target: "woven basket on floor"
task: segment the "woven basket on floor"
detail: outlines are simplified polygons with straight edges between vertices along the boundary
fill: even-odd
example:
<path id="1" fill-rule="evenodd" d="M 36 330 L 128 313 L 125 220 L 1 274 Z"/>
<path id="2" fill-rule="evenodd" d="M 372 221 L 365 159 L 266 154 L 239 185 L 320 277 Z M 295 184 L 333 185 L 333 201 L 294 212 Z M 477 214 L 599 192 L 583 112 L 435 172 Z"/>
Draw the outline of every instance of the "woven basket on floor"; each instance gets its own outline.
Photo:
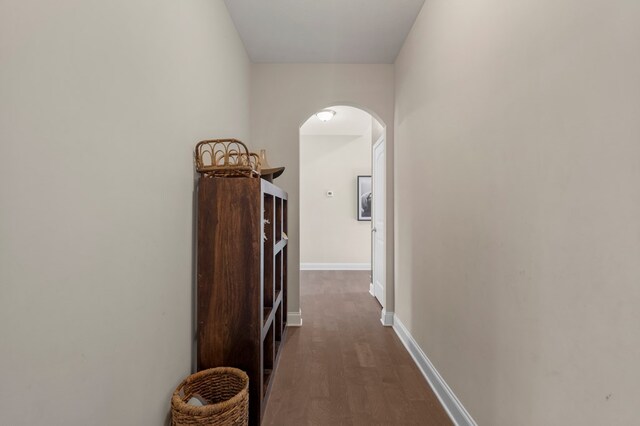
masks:
<path id="1" fill-rule="evenodd" d="M 219 367 L 198 372 L 186 378 L 177 388 L 172 397 L 172 426 L 244 426 L 248 425 L 248 385 L 249 379 L 246 373 L 239 369 L 227 367 Z M 208 404 L 203 406 L 197 406 L 186 403 L 195 395 L 205 399 Z"/>

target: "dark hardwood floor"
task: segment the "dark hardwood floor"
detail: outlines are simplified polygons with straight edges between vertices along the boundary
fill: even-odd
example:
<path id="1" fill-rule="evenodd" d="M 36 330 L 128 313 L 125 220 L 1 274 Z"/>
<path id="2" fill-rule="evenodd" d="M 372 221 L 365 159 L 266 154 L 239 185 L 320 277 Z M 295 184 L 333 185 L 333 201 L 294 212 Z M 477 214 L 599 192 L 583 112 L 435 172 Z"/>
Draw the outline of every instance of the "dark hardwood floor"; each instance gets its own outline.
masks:
<path id="1" fill-rule="evenodd" d="M 380 320 L 380 307 L 369 293 L 369 273 L 358 271 L 304 271 L 302 275 L 301 296 L 303 327 L 290 327 L 262 424 L 271 426 L 336 425 L 452 425 L 451 421 L 400 341 L 390 327 L 382 327 Z"/>

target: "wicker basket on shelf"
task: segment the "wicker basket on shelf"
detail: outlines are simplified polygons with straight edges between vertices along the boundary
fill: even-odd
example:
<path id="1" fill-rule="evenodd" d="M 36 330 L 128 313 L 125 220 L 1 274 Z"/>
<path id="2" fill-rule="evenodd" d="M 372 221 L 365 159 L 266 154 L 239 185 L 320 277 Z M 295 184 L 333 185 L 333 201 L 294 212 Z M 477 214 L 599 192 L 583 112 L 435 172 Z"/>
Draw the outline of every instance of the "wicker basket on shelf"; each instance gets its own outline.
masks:
<path id="1" fill-rule="evenodd" d="M 249 402 L 248 391 L 249 378 L 246 373 L 239 369 L 227 367 L 219 367 L 198 372 L 186 378 L 177 388 L 173 394 L 171 402 L 172 410 L 172 426 L 248 426 L 248 406 Z M 193 405 L 188 403 L 193 396 L 207 403 L 201 406 Z"/>
<path id="2" fill-rule="evenodd" d="M 199 142 L 196 146 L 195 153 L 196 170 L 206 176 L 227 177 L 260 177 L 260 160 L 258 155 L 249 151 L 244 143 L 235 139 L 217 139 L 215 140 L 207 140 Z"/>

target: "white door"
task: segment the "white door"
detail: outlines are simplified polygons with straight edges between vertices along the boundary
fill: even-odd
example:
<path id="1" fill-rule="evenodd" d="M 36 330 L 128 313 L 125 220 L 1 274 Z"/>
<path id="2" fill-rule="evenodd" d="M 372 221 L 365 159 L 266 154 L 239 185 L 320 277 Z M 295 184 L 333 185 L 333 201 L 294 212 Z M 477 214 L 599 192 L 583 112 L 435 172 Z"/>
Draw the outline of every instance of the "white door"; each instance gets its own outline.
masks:
<path id="1" fill-rule="evenodd" d="M 372 200 L 373 204 L 372 213 L 372 275 L 374 295 L 385 309 L 385 218 L 385 207 L 386 203 L 385 196 L 385 140 L 383 135 L 374 145 L 372 155 L 373 159 L 372 172 Z"/>

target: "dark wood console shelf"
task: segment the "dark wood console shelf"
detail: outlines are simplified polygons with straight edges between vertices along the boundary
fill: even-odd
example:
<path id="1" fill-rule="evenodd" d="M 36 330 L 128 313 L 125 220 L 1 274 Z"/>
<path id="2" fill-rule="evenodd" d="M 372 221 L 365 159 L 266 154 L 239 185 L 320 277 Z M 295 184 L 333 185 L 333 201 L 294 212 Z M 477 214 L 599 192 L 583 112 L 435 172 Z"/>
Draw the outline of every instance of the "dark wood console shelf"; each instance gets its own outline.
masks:
<path id="1" fill-rule="evenodd" d="M 197 370 L 221 366 L 237 367 L 247 372 L 250 380 L 250 425 L 259 425 L 277 364 L 286 329 L 287 297 L 287 193 L 271 183 L 259 178 L 225 178 L 203 177 L 198 181 L 197 301 Z"/>

